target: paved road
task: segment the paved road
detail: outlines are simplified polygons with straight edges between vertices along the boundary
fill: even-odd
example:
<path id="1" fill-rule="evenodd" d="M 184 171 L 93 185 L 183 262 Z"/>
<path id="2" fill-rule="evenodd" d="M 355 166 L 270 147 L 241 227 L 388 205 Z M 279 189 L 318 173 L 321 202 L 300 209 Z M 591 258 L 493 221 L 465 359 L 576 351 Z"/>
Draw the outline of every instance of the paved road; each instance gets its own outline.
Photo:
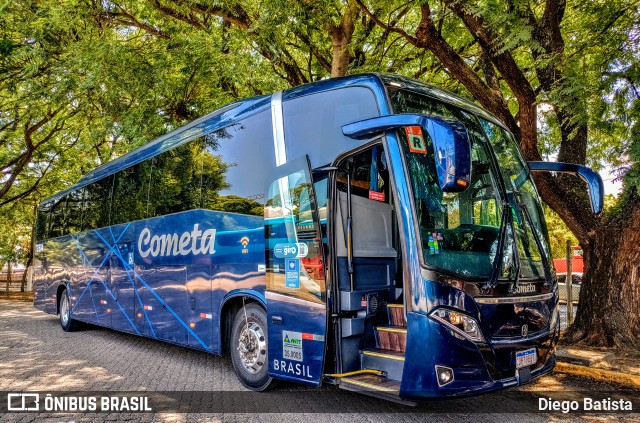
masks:
<path id="1" fill-rule="evenodd" d="M 60 329 L 57 317 L 35 310 L 31 304 L 0 300 L 0 392 L 14 391 L 200 391 L 204 395 L 212 391 L 236 392 L 245 401 L 253 402 L 288 410 L 288 414 L 229 413 L 206 414 L 184 413 L 109 414 L 103 413 L 68 414 L 0 414 L 0 421 L 25 421 L 77 422 L 110 421 L 154 422 L 267 421 L 324 421 L 333 422 L 358 421 L 476 421 L 480 422 L 545 421 L 581 421 L 585 417 L 592 419 L 614 418 L 619 421 L 640 421 L 640 415 L 613 415 L 549 414 L 537 413 L 534 406 L 528 414 L 513 414 L 513 410 L 522 410 L 521 400 L 537 405 L 539 397 L 560 391 L 578 398 L 616 395 L 617 386 L 556 374 L 545 377 L 523 388 L 463 400 L 431 402 L 411 408 L 349 392 L 327 385 L 320 388 L 309 388 L 289 383 L 267 394 L 247 393 L 236 379 L 229 359 L 109 330 L 97 328 L 66 334 Z"/>

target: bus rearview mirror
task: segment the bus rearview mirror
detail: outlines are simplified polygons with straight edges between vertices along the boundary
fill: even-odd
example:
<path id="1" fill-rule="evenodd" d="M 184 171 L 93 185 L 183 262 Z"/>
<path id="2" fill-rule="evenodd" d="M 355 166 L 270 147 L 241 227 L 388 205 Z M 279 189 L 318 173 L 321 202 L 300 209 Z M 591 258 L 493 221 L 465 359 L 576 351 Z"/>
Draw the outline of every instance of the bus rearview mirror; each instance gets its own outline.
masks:
<path id="1" fill-rule="evenodd" d="M 443 192 L 461 192 L 469 187 L 471 176 L 471 149 L 468 134 L 463 124 L 455 120 L 423 115 L 407 114 L 397 114 L 377 117 L 344 125 L 342 129 L 344 135 L 356 139 L 365 139 L 379 136 L 388 131 L 419 126 L 426 131 L 433 143 L 433 154 L 437 171 L 439 185 Z"/>
<path id="2" fill-rule="evenodd" d="M 590 200 L 592 211 L 597 215 L 602 212 L 604 200 L 604 185 L 601 176 L 593 170 L 585 166 L 574 164 L 558 162 L 547 162 L 529 161 L 528 164 L 530 171 L 544 171 L 568 173 L 579 176 L 587 183 L 589 190 Z"/>
<path id="3" fill-rule="evenodd" d="M 471 155 L 469 138 L 466 130 L 462 123 L 456 121 L 433 118 L 430 118 L 425 127 L 433 143 L 435 160 L 439 184 L 443 192 L 460 192 L 465 190 L 470 186 L 471 172 Z"/>

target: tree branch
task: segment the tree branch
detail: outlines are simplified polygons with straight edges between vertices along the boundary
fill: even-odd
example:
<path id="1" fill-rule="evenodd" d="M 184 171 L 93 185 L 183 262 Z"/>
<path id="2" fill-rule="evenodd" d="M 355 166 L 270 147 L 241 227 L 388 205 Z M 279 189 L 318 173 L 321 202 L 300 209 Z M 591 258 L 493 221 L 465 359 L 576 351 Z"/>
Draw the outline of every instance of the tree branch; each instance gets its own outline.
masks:
<path id="1" fill-rule="evenodd" d="M 160 30 L 155 28 L 150 25 L 141 22 L 118 6 L 121 12 L 114 12 L 106 11 L 98 13 L 98 18 L 104 22 L 117 24 L 127 26 L 132 26 L 145 31 L 148 33 L 163 39 L 169 39 L 169 36 Z"/>
<path id="2" fill-rule="evenodd" d="M 498 50 L 497 46 L 499 37 L 485 19 L 477 13 L 472 13 L 467 7 L 466 3 L 459 0 L 445 0 L 447 6 L 458 16 L 473 35 L 477 39 L 483 50 L 502 76 L 505 82 L 517 98 L 519 107 L 519 130 L 516 134 L 524 153 L 528 160 L 540 160 L 540 156 L 537 150 L 537 127 L 536 95 L 530 83 L 514 59 L 510 52 Z"/>
<path id="3" fill-rule="evenodd" d="M 216 7 L 212 5 L 205 5 L 197 3 L 194 6 L 194 10 L 206 15 L 210 15 L 219 17 L 226 21 L 243 29 L 249 29 L 253 22 L 247 12 L 239 5 L 235 5 L 232 10 L 227 10 L 220 7 Z"/>
<path id="4" fill-rule="evenodd" d="M 409 34 L 405 31 L 393 25 L 386 24 L 382 21 L 369 10 L 366 5 L 363 4 L 361 0 L 355 0 L 355 2 L 358 6 L 375 24 L 379 26 L 386 31 L 395 33 L 399 34 L 409 41 L 414 46 L 418 47 L 418 40 L 414 37 Z"/>
<path id="5" fill-rule="evenodd" d="M 327 72 L 331 72 L 331 62 L 327 58 L 323 56 L 319 50 L 315 47 L 310 38 L 307 34 L 304 34 L 300 31 L 294 29 L 294 34 L 308 47 L 310 52 L 313 57 L 315 57 L 318 62 Z"/>
<path id="6" fill-rule="evenodd" d="M 445 67 L 449 73 L 453 74 L 469 91 L 480 104 L 499 118 L 517 137 L 520 132 L 518 126 L 501 94 L 494 91 L 486 84 L 480 78 L 477 74 L 454 49 L 437 31 L 431 20 L 430 6 L 426 3 L 421 6 L 421 20 L 416 31 L 417 46 L 431 51 Z"/>
<path id="7" fill-rule="evenodd" d="M 171 17 L 175 19 L 186 23 L 196 28 L 204 30 L 208 29 L 208 26 L 203 23 L 203 22 L 192 16 L 189 16 L 185 14 L 170 7 L 162 5 L 159 0 L 153 0 L 153 3 L 156 9 Z"/>

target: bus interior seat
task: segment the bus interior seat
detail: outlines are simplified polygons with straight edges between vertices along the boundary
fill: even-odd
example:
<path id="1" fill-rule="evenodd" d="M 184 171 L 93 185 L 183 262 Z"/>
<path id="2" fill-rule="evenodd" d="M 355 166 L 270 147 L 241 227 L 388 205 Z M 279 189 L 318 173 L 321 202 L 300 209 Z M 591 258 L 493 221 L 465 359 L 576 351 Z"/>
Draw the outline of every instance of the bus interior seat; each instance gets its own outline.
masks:
<path id="1" fill-rule="evenodd" d="M 395 301 L 397 297 L 395 281 L 396 277 L 396 270 L 397 250 L 393 248 L 392 211 L 390 204 L 358 196 L 352 194 L 353 248 L 354 285 L 354 292 L 350 292 L 350 279 L 348 269 L 348 258 L 346 240 L 347 197 L 346 193 L 338 191 L 338 216 L 336 224 L 336 245 L 338 265 L 338 278 L 339 288 L 342 293 L 341 298 L 354 297 L 356 309 L 360 304 L 361 296 L 371 292 L 377 292 L 382 295 L 381 301 Z M 342 310 L 354 310 L 353 305 L 341 304 Z"/>

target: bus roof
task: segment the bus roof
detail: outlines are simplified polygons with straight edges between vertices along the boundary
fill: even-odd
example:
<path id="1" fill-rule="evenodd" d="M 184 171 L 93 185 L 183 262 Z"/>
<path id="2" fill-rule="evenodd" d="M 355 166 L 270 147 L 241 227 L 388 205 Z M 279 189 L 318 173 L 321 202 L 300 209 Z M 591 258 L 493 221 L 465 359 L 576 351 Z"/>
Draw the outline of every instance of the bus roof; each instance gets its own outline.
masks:
<path id="1" fill-rule="evenodd" d="M 269 108 L 271 95 L 264 95 L 235 102 L 216 110 L 153 140 L 123 155 L 88 172 L 75 184 L 69 188 L 55 194 L 44 201 L 59 197 L 73 190 L 97 181 L 120 171 L 213 131 L 221 129 L 242 119 Z M 480 115 L 503 127 L 504 125 L 483 109 L 466 99 L 446 91 L 412 79 L 396 75 L 369 73 L 329 79 L 298 86 L 283 91 L 283 101 L 324 91 L 358 85 L 370 87 L 379 102 L 386 99 L 385 85 L 411 90 L 467 110 Z"/>

